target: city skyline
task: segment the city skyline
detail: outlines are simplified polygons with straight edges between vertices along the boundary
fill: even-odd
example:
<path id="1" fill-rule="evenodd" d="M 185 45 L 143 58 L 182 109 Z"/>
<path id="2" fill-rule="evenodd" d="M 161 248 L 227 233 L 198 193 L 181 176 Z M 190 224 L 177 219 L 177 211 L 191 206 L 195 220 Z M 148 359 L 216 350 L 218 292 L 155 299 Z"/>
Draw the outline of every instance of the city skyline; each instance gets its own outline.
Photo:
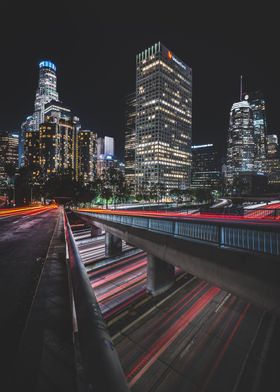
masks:
<path id="1" fill-rule="evenodd" d="M 113 136 L 116 141 L 116 155 L 122 159 L 124 155 L 124 122 L 125 96 L 135 89 L 135 58 L 137 54 L 159 40 L 193 68 L 193 143 L 214 143 L 220 152 L 225 152 L 224 147 L 227 135 L 228 123 L 228 113 L 233 102 L 238 101 L 239 89 L 239 76 L 243 73 L 244 83 L 244 91 L 262 90 L 267 103 L 268 134 L 279 134 L 277 114 L 277 60 L 273 61 L 273 34 L 266 30 L 257 40 L 251 40 L 249 45 L 240 40 L 248 32 L 223 29 L 223 34 L 219 34 L 218 26 L 208 29 L 209 24 L 196 26 L 192 23 L 187 26 L 171 19 L 167 28 L 165 20 L 154 22 L 146 22 L 142 25 L 137 20 L 123 24 L 112 20 L 102 23 L 93 15 L 86 16 L 79 8 L 77 16 L 65 9 L 70 27 L 74 27 L 76 17 L 83 15 L 85 22 L 89 22 L 64 32 L 51 20 L 40 33 L 40 40 L 33 34 L 38 20 L 31 26 L 25 25 L 23 30 L 23 20 L 16 16 L 16 22 L 8 44 L 4 39 L 3 44 L 6 61 L 1 64 L 1 73 L 6 74 L 9 69 L 11 77 L 4 78 L 2 90 L 3 111 L 0 124 L 0 130 L 19 130 L 20 124 L 27 114 L 32 112 L 34 96 L 37 86 L 37 64 L 44 59 L 49 59 L 57 65 L 58 89 L 66 105 L 72 108 L 81 119 L 83 129 L 92 129 L 101 135 Z M 8 102 L 4 99 L 12 89 L 13 93 Z M 17 58 L 24 58 L 19 68 Z M 252 25 L 249 20 L 248 29 Z M 59 16 L 62 11 L 58 8 Z M 40 23 L 45 19 L 44 14 Z"/>

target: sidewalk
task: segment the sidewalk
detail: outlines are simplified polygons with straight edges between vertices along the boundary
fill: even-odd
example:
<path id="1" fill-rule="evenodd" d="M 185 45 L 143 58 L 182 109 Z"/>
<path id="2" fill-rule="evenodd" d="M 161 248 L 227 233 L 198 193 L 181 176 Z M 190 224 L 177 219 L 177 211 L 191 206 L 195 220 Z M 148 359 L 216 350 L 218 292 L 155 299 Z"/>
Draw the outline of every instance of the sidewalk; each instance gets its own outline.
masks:
<path id="1" fill-rule="evenodd" d="M 63 223 L 63 212 L 61 208 L 58 219 L 48 251 L 45 263 L 37 290 L 21 342 L 15 373 L 15 384 L 16 389 L 30 392 L 53 391 L 62 391 L 73 392 L 77 390 L 76 383 L 76 371 L 73 341 L 72 320 L 68 287 L 68 279 L 65 252 L 65 245 Z"/>

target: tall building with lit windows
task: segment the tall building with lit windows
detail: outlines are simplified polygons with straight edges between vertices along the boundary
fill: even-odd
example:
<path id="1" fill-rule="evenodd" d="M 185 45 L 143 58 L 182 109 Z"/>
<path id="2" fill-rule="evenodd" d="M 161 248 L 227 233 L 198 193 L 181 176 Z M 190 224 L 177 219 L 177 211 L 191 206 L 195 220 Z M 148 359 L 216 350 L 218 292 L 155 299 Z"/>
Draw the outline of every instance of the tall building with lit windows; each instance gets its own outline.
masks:
<path id="1" fill-rule="evenodd" d="M 267 135 L 266 142 L 267 140 L 267 145 L 266 143 L 267 148 L 266 165 L 266 171 L 268 178 L 268 182 L 273 188 L 277 188 L 278 192 L 280 189 L 280 147 L 278 142 L 278 138 L 276 134 L 271 134 L 273 135 Z"/>
<path id="2" fill-rule="evenodd" d="M 190 67 L 159 42 L 136 55 L 136 118 L 135 122 L 136 136 L 135 161 L 135 170 L 136 192 L 141 192 L 145 189 L 158 185 L 163 185 L 167 192 L 173 188 L 186 188 L 190 186 L 191 164 L 192 113 L 192 71 Z"/>
<path id="3" fill-rule="evenodd" d="M 59 101 L 51 101 L 46 106 L 44 111 L 45 115 L 45 121 L 40 125 L 39 136 L 39 151 L 40 149 L 39 161 L 44 175 L 48 176 L 55 173 L 62 174 L 71 174 L 73 179 L 77 179 L 78 177 L 77 135 L 80 128 L 79 119 L 78 117 L 72 116 L 70 109 L 66 107 Z"/>
<path id="4" fill-rule="evenodd" d="M 50 61 L 46 60 L 39 63 L 39 80 L 38 87 L 36 92 L 35 105 L 35 111 L 33 116 L 34 118 L 34 126 L 35 130 L 39 130 L 40 124 L 44 122 L 44 115 L 45 105 L 52 100 L 58 101 L 59 98 L 57 90 L 57 85 L 56 68 L 55 64 Z"/>
<path id="5" fill-rule="evenodd" d="M 96 169 L 96 173 L 98 177 L 105 171 L 110 167 L 115 167 L 116 165 L 116 161 L 114 158 L 114 138 L 106 136 L 102 137 L 98 137 L 97 140 L 96 148 L 97 152 Z"/>
<path id="6" fill-rule="evenodd" d="M 255 154 L 255 158 L 254 163 L 256 173 L 266 173 L 265 161 L 266 163 L 266 150 L 267 152 L 266 145 L 267 128 L 266 115 L 266 108 L 265 101 L 260 91 L 256 91 L 258 92 L 251 93 L 247 96 L 244 97 L 247 98 L 250 105 L 252 109 L 253 114 L 254 132 Z"/>
<path id="7" fill-rule="evenodd" d="M 192 175 L 191 188 L 193 189 L 206 188 L 212 190 L 220 190 L 222 182 L 221 163 L 219 158 L 218 153 L 213 144 L 206 144 L 202 145 L 192 145 Z"/>
<path id="8" fill-rule="evenodd" d="M 234 183 L 234 179 L 244 172 L 249 173 L 255 173 L 255 167 L 254 163 L 255 155 L 254 124 L 253 111 L 247 99 L 233 104 L 230 113 L 227 150 L 225 179 L 228 187 L 232 187 Z"/>
<path id="9" fill-rule="evenodd" d="M 45 110 L 47 104 L 52 100 L 58 101 L 56 69 L 55 64 L 47 60 L 39 62 L 39 77 L 38 86 L 36 93 L 34 108 L 34 113 L 28 116 L 21 126 L 21 130 L 19 136 L 19 166 L 30 165 L 34 159 L 37 161 L 37 158 L 33 158 L 36 154 L 33 153 L 39 144 L 39 139 L 36 140 L 36 135 L 39 135 L 40 124 L 44 122 Z M 29 134 L 34 131 L 34 135 Z"/>
<path id="10" fill-rule="evenodd" d="M 87 184 L 93 181 L 95 172 L 96 160 L 96 142 L 97 134 L 89 130 L 79 130 L 77 137 L 77 146 L 78 152 L 77 150 L 78 164 L 78 178 L 83 181 L 83 183 Z"/>
<path id="11" fill-rule="evenodd" d="M 40 163 L 39 156 L 40 158 L 39 141 L 39 131 L 30 131 L 26 130 L 24 134 L 24 165 L 29 167 L 33 167 L 33 168 L 37 167 Z"/>
<path id="12" fill-rule="evenodd" d="M 13 165 L 16 169 L 18 166 L 18 150 L 19 138 L 18 134 L 6 131 L 0 131 L 0 190 L 4 186 L 5 188 L 8 177 L 8 173 L 6 171 L 6 165 Z"/>
<path id="13" fill-rule="evenodd" d="M 136 135 L 135 125 L 136 113 L 136 96 L 135 92 L 127 95 L 125 105 L 125 177 L 126 181 L 130 188 L 133 193 L 135 189 L 135 157 Z"/>

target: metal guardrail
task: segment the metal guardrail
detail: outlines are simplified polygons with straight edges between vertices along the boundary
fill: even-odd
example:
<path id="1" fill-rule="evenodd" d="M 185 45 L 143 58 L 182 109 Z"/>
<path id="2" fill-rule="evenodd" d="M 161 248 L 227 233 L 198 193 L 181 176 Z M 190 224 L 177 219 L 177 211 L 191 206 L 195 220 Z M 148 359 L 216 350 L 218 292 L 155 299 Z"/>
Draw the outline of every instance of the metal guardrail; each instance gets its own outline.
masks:
<path id="1" fill-rule="evenodd" d="M 65 235 L 68 247 L 70 270 L 71 280 L 76 312 L 78 329 L 78 333 L 83 365 L 87 381 L 94 392 L 129 392 L 126 380 L 116 351 L 114 347 L 105 323 L 102 317 L 101 312 L 92 288 L 85 268 L 80 258 L 66 213 L 64 211 L 64 221 Z"/>
<path id="2" fill-rule="evenodd" d="M 137 228 L 140 228 L 181 238 L 188 240 L 196 240 L 211 243 L 220 247 L 226 247 L 235 248 L 246 251 L 251 251 L 263 254 L 271 255 L 275 256 L 280 255 L 280 226 L 272 227 L 273 223 L 269 226 L 259 225 L 250 225 L 247 221 L 242 221 L 242 224 L 222 222 L 203 222 L 193 219 L 193 221 L 187 220 L 177 220 L 170 218 L 143 217 L 101 213 L 82 212 L 77 211 L 81 214 L 107 221 L 113 222 Z"/>

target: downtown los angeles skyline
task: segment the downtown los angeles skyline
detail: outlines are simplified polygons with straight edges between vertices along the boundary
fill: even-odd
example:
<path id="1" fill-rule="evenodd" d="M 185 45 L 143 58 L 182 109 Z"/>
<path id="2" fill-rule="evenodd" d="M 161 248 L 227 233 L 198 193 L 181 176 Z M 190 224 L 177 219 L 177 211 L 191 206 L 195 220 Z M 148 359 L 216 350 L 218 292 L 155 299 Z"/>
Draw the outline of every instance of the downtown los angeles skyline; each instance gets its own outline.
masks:
<path id="1" fill-rule="evenodd" d="M 70 6 L 64 10 L 57 8 L 56 15 L 67 19 L 67 30 L 52 18 L 42 15 L 40 19 L 33 18 L 32 26 L 19 14 L 13 14 L 13 23 L 9 24 L 12 15 L 9 9 L 7 20 L 1 25 L 1 45 L 5 60 L 1 65 L 2 84 L 1 93 L 2 111 L 0 121 L 0 129 L 14 131 L 19 129 L 26 116 L 34 111 L 34 99 L 38 78 L 38 63 L 47 58 L 56 64 L 60 99 L 80 118 L 83 129 L 92 129 L 100 134 L 114 137 L 116 141 L 116 155 L 123 159 L 124 147 L 124 121 L 125 95 L 135 90 L 135 60 L 137 54 L 159 40 L 193 69 L 193 144 L 205 143 L 214 143 L 221 153 L 225 153 L 225 146 L 229 121 L 229 114 L 232 103 L 239 101 L 239 77 L 243 75 L 243 88 L 245 92 L 262 90 L 266 103 L 268 126 L 268 134 L 273 133 L 279 134 L 277 107 L 279 78 L 278 73 L 279 66 L 274 55 L 274 42 L 273 27 L 262 31 L 253 29 L 254 23 L 247 22 L 247 29 L 231 29 L 232 21 L 226 29 L 226 23 L 216 24 L 190 22 L 187 26 L 180 17 L 168 20 L 163 14 L 161 19 L 147 19 L 142 23 L 138 20 L 126 19 L 98 18 L 89 5 L 84 8 L 80 7 L 75 14 Z M 11 34 L 3 34 L 6 30 Z M 78 19 L 84 23 L 77 23 Z"/>

